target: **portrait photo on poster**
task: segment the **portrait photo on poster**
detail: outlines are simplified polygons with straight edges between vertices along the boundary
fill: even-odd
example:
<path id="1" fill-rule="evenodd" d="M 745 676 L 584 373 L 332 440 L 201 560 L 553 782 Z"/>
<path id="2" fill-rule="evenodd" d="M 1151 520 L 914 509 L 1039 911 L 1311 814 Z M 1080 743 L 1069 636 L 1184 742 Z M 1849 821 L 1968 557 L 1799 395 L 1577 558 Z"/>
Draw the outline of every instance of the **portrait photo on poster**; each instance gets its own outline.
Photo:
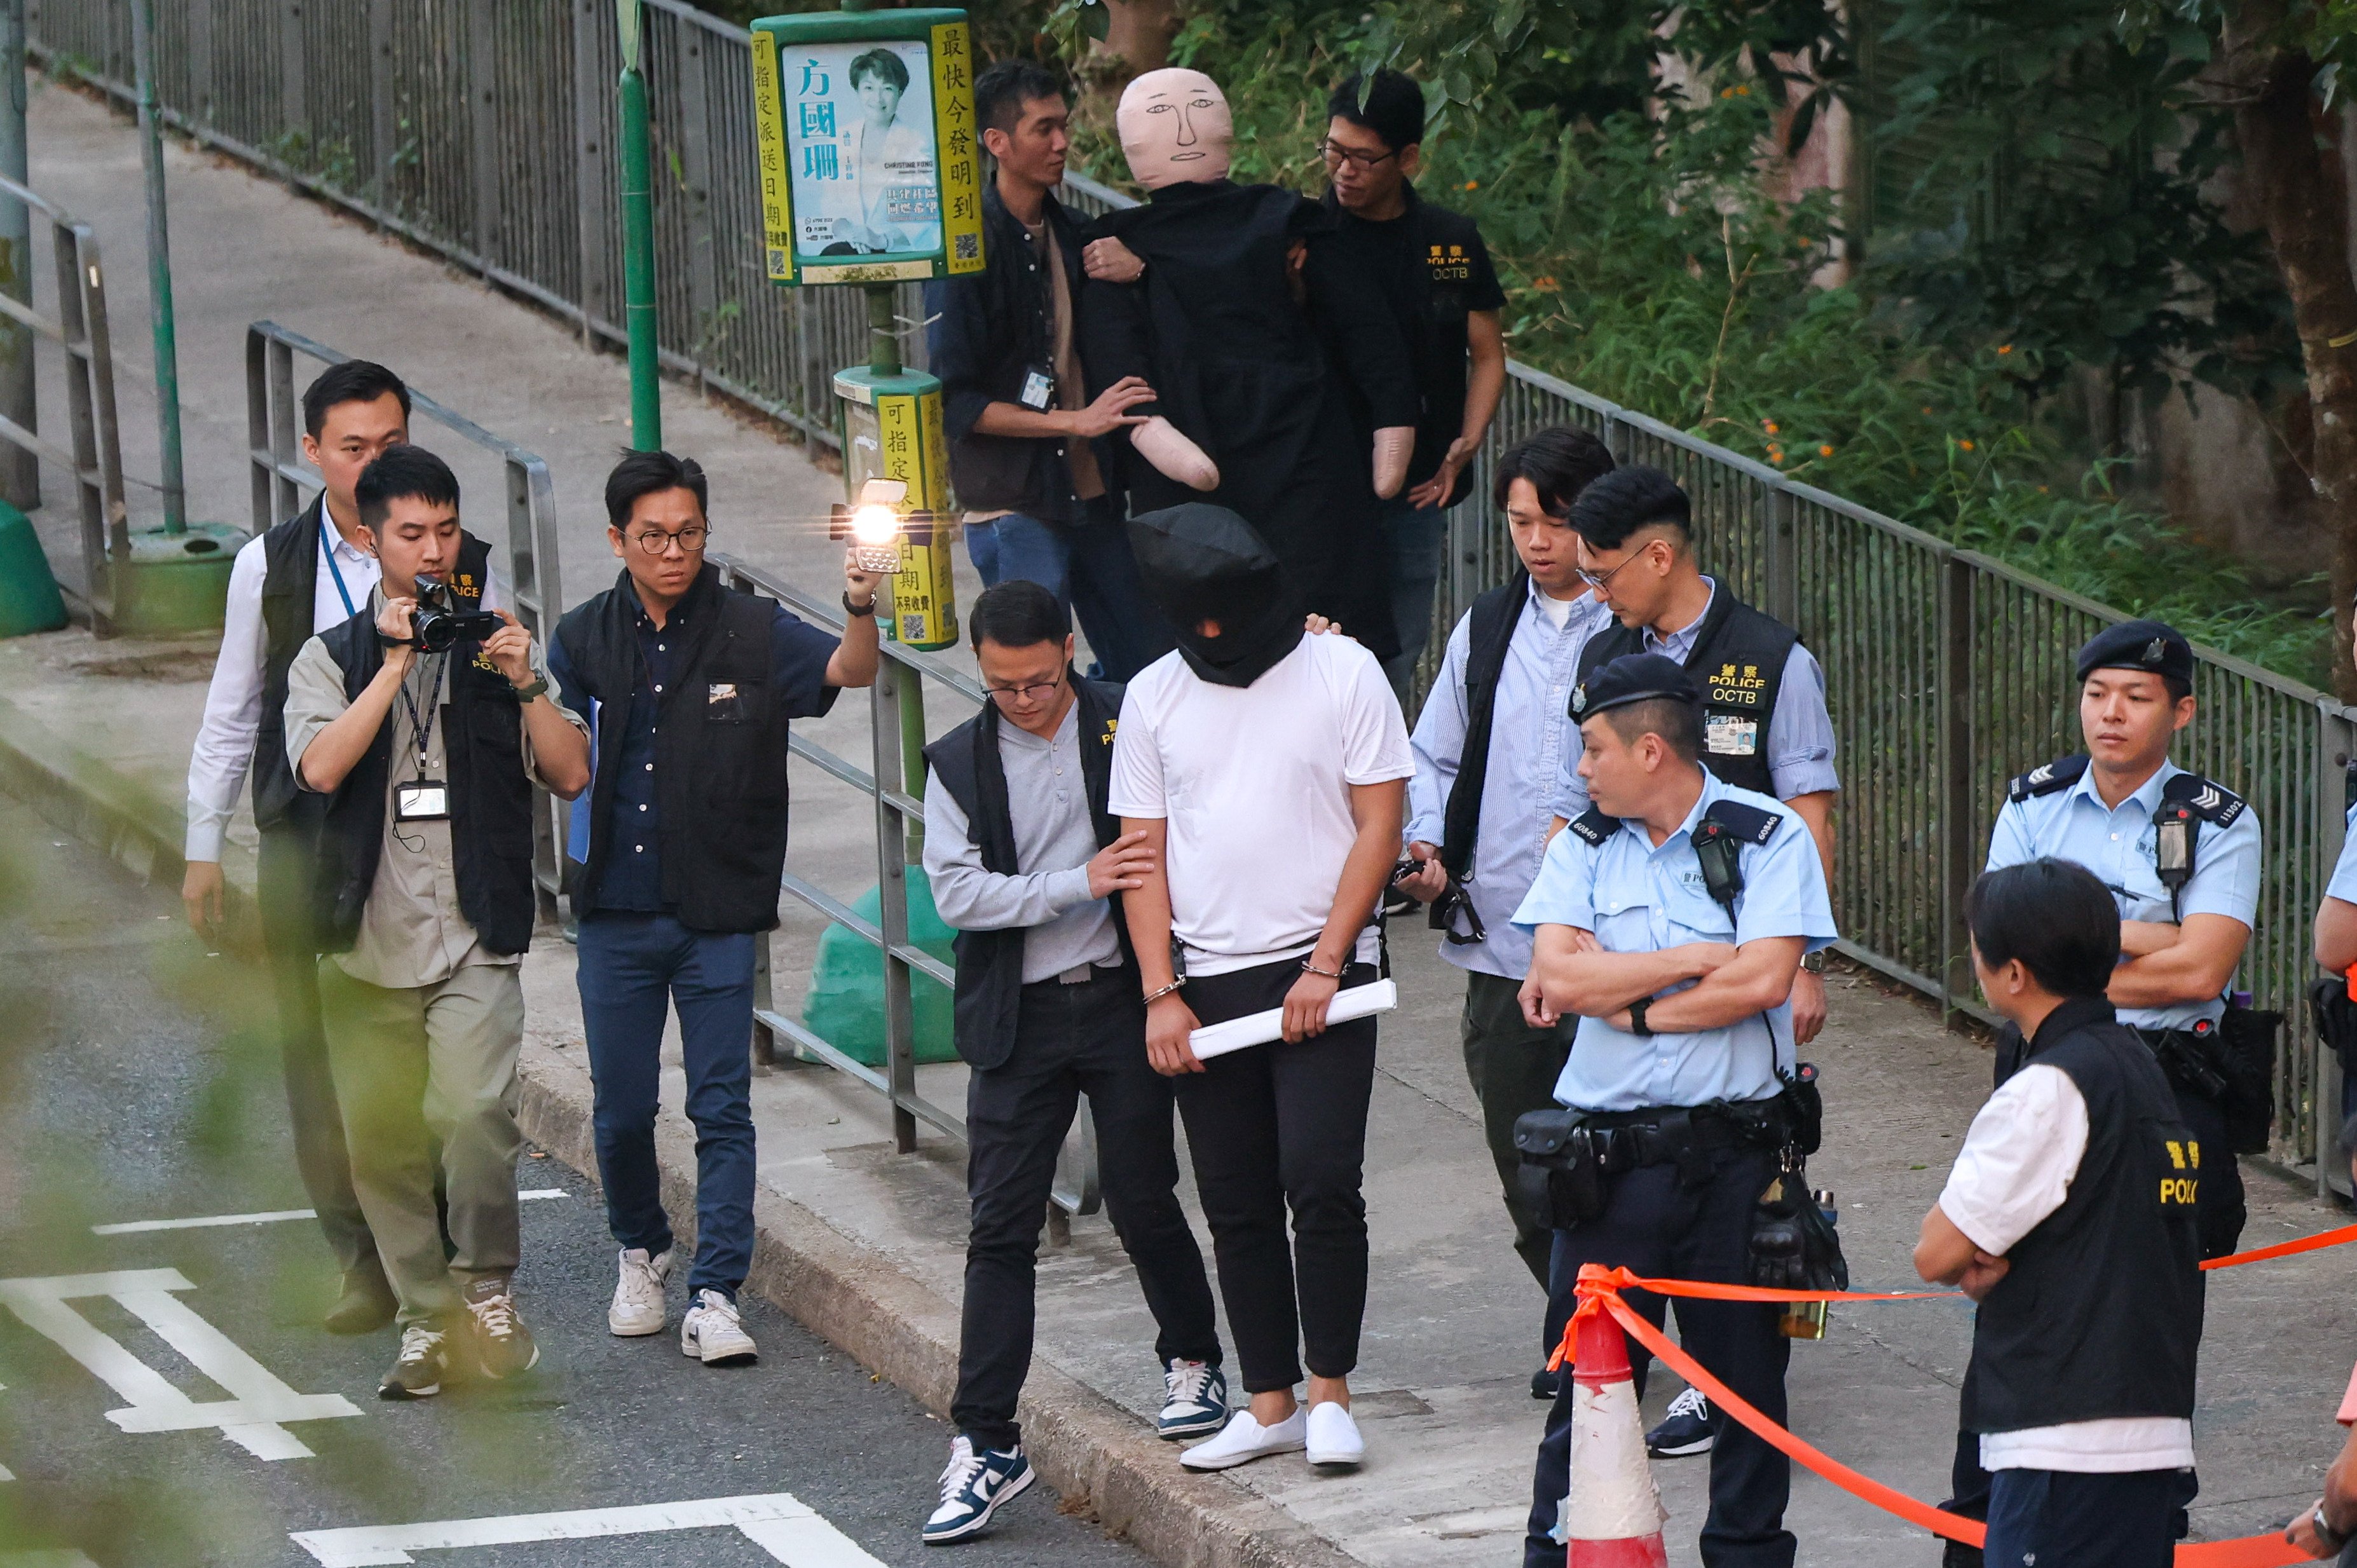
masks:
<path id="1" fill-rule="evenodd" d="M 781 52 L 780 70 L 788 140 L 794 244 L 799 259 L 937 252 L 942 242 L 932 81 L 926 44 L 918 40 L 804 43 Z"/>

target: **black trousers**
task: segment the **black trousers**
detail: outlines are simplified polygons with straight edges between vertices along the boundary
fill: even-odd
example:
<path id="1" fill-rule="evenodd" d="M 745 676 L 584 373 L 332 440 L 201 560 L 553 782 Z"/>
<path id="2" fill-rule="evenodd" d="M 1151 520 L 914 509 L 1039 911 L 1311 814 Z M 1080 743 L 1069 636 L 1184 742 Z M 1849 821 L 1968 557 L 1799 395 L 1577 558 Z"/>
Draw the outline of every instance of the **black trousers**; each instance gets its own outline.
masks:
<path id="1" fill-rule="evenodd" d="M 2183 1508 L 2192 1490 L 2191 1472 L 2181 1470 L 2096 1474 L 2009 1468 L 1995 1473 L 1989 1505 L 1986 1557 L 1993 1568 L 2023 1568 L 2033 1563 L 2072 1568 L 2166 1568 L 2171 1563 Z"/>
<path id="2" fill-rule="evenodd" d="M 1015 1412 L 1034 1348 L 1037 1245 L 1050 1198 L 1057 1160 L 1082 1092 L 1089 1098 L 1097 1133 L 1102 1187 L 1109 1217 L 1134 1265 L 1158 1330 L 1157 1357 L 1221 1362 L 1214 1306 L 1199 1246 L 1178 1198 L 1170 1082 L 1148 1066 L 1136 972 L 1126 967 L 1069 987 L 1053 980 L 1022 988 L 1015 1047 L 1005 1065 L 971 1074 L 966 1105 L 971 1219 L 963 1294 L 959 1378 L 952 1420 L 979 1448 L 1006 1448 L 1020 1440 Z"/>
<path id="3" fill-rule="evenodd" d="M 390 1291 L 354 1187 L 342 1119 L 332 1079 L 321 1019 L 316 949 L 308 918 L 311 896 L 307 834 L 282 827 L 261 833 L 257 868 L 258 899 L 263 939 L 276 1004 L 283 1071 L 299 1176 L 342 1273 Z"/>
<path id="4" fill-rule="evenodd" d="M 1368 1237 L 1361 1181 L 1376 1046 L 1376 1019 L 1370 1017 L 1335 1026 L 1299 1042 L 1273 1041 L 1213 1058 L 1201 1073 L 1181 1075 L 1177 1091 L 1244 1388 L 1249 1394 L 1291 1388 L 1301 1380 L 1304 1357 L 1312 1376 L 1344 1377 L 1356 1366 L 1368 1282 Z M 1297 960 L 1191 979 L 1183 995 L 1201 1024 L 1219 1022 L 1278 1006 L 1302 972 Z M 1345 969 L 1344 987 L 1372 982 L 1374 966 L 1352 963 Z"/>
<path id="5" fill-rule="evenodd" d="M 1777 1171 L 1773 1150 L 1743 1149 L 1714 1155 L 1712 1175 L 1698 1187 L 1684 1187 L 1676 1165 L 1648 1165 L 1614 1177 L 1603 1216 L 1574 1230 L 1555 1232 L 1550 1314 L 1559 1321 L 1569 1316 L 1579 1268 L 1591 1262 L 1659 1277 L 1748 1284 L 1755 1201 Z M 1790 1460 L 1714 1405 L 1708 1510 L 1699 1541 L 1706 1568 L 1793 1568 L 1797 1541 L 1781 1524 L 1790 1489 Z M 1785 1373 L 1792 1344 L 1778 1332 L 1775 1305 L 1680 1300 L 1680 1325 L 1684 1349 L 1741 1397 L 1780 1425 L 1786 1421 Z M 1539 1449 L 1525 1548 L 1525 1568 L 1561 1568 L 1566 1547 L 1553 1538 L 1566 1489 L 1576 1383 L 1565 1377 Z M 1666 1298 L 1631 1292 L 1626 1300 L 1657 1326 L 1663 1321 Z M 1632 1339 L 1629 1347 L 1637 1391 L 1643 1392 L 1652 1357 Z"/>

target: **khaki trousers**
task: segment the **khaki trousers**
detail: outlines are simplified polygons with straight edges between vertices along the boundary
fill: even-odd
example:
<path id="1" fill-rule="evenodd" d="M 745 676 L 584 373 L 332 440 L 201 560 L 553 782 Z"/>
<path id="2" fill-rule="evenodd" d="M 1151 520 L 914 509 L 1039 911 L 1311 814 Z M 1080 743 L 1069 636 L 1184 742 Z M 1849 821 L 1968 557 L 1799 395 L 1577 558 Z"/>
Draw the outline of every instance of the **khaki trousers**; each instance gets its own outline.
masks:
<path id="1" fill-rule="evenodd" d="M 401 1326 L 447 1326 L 459 1316 L 465 1287 L 478 1280 L 511 1275 L 521 1251 L 514 1167 L 523 1141 L 515 1122 L 518 1059 L 524 1012 L 518 967 L 470 963 L 434 985 L 393 990 L 357 981 L 329 957 L 319 961 L 319 991 L 328 1051 L 359 1199 L 398 1302 Z M 435 1197 L 437 1173 L 447 1189 L 447 1251 Z"/>

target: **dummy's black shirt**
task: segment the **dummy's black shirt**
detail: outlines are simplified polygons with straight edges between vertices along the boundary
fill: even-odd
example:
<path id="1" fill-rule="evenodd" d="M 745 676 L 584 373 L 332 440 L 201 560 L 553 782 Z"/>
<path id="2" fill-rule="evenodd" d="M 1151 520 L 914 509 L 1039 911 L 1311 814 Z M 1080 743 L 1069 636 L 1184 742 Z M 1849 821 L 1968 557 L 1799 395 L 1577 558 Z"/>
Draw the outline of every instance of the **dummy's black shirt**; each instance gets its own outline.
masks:
<path id="1" fill-rule="evenodd" d="M 1420 199 L 1411 185 L 1404 187 L 1407 210 L 1390 221 L 1371 221 L 1344 210 L 1329 190 L 1324 203 L 1338 217 L 1343 252 L 1378 284 L 1409 344 L 1422 409 L 1408 480 L 1410 487 L 1429 478 L 1461 430 L 1469 372 L 1467 318 L 1471 312 L 1501 310 L 1505 299 L 1476 224 L 1468 217 Z M 1450 501 L 1454 504 L 1471 482 L 1469 465 Z"/>

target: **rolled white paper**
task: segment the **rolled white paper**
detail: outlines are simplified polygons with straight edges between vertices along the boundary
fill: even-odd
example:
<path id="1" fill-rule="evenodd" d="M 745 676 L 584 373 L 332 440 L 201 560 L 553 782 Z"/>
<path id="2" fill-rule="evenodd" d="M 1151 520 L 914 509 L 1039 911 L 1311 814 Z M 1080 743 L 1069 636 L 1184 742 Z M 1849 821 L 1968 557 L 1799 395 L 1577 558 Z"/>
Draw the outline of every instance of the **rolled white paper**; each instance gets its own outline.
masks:
<path id="1" fill-rule="evenodd" d="M 1190 1033 L 1189 1045 L 1196 1058 L 1202 1059 L 1282 1038 L 1283 1011 L 1281 1006 L 1198 1028 Z M 1394 1010 L 1399 1003 L 1396 983 L 1383 979 L 1338 991 L 1329 1005 L 1327 1019 L 1329 1026 Z"/>

